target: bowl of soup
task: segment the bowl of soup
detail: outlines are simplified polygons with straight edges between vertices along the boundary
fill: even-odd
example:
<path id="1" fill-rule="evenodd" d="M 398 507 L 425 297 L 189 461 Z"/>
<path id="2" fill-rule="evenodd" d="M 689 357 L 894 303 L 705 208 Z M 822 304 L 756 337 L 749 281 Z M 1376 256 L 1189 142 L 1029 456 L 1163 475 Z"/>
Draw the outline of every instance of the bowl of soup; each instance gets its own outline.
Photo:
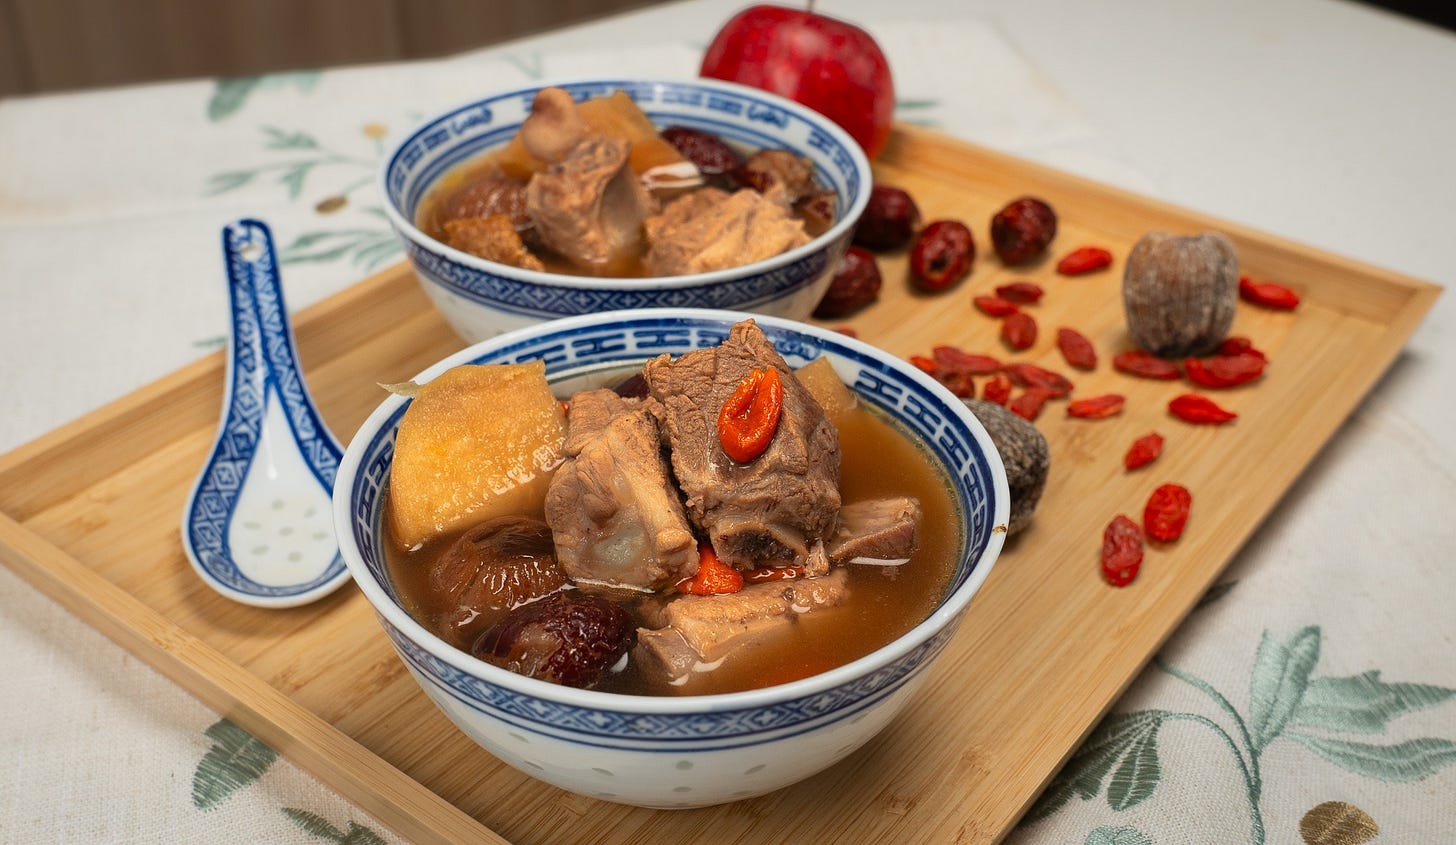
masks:
<path id="1" fill-rule="evenodd" d="M 352 438 L 338 472 L 332 504 L 341 553 L 398 655 L 425 693 L 462 732 L 496 758 L 539 780 L 597 799 L 657 808 L 706 806 L 759 795 L 808 778 L 858 749 L 896 716 L 931 670 L 1001 551 L 1008 518 L 1008 488 L 1000 458 L 984 428 L 950 392 L 907 363 L 859 340 L 799 322 L 739 312 L 693 309 L 652 309 L 566 318 L 501 335 L 443 359 L 385 398 Z"/>
<path id="2" fill-rule="evenodd" d="M 832 121 L 792 101 L 756 89 L 716 80 L 601 79 L 542 85 L 493 95 L 431 117 L 403 136 L 385 157 L 380 176 L 385 213 L 401 240 L 422 287 L 455 330 L 471 343 L 543 320 L 611 310 L 659 307 L 728 309 L 806 319 L 824 294 L 868 199 L 873 174 L 861 148 Z"/>

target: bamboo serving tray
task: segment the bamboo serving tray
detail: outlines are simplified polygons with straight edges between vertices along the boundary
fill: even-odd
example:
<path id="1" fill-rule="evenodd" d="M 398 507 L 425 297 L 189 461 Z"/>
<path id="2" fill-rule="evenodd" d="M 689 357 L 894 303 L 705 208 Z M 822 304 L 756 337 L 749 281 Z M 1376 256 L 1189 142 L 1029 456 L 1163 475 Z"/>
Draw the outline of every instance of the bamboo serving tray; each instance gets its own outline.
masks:
<path id="1" fill-rule="evenodd" d="M 927 354 L 936 343 L 1038 363 L 1069 374 L 1079 397 L 1116 391 L 1128 397 L 1123 415 L 1102 421 L 1068 419 L 1061 401 L 1049 403 L 1037 423 L 1051 444 L 1051 477 L 1032 525 L 1012 540 L 916 698 L 882 734 L 842 763 L 795 787 L 735 804 L 690 811 L 647 811 L 575 796 L 522 775 L 478 748 L 437 712 L 399 662 L 363 598 L 352 585 L 309 607 L 272 611 L 232 603 L 203 586 L 183 556 L 178 527 L 188 489 L 211 444 L 221 406 L 225 363 L 220 351 L 0 458 L 0 559 L 42 591 L 404 836 L 416 842 L 682 843 L 709 829 L 722 842 L 994 842 L 1003 837 L 1396 356 L 1441 290 L 1435 286 L 909 127 L 898 132 L 877 167 L 880 179 L 909 189 L 927 220 L 955 216 L 971 225 L 982 251 L 970 278 L 949 292 L 927 297 L 908 290 L 903 253 L 881 257 L 885 285 L 878 302 L 841 324 L 896 355 Z M 1111 354 L 1129 345 L 1120 308 L 1121 260 L 1145 231 L 1193 232 L 1220 229 L 1235 241 L 1244 273 L 1293 286 L 1305 299 L 1294 314 L 1239 305 L 1233 333 L 1250 336 L 1272 361 L 1261 382 L 1213 394 L 1241 416 L 1223 427 L 1190 426 L 1168 416 L 1165 403 L 1188 384 L 1134 380 L 1111 369 Z M 309 384 L 332 430 L 345 442 L 383 396 L 376 384 L 402 381 L 463 345 L 426 301 L 407 265 L 398 265 L 300 313 L 294 325 Z M 1164 481 L 1183 483 L 1194 495 L 1193 517 L 1179 542 L 1149 549 L 1140 577 L 1124 590 L 1103 584 L 1097 567 L 1102 529 L 1117 512 L 1138 518 L 1149 491 Z M 1057 210 L 1061 224 L 1048 261 L 1011 271 L 989 250 L 987 222 L 1003 204 L 1026 193 L 1043 197 Z M 970 297 L 1018 277 L 1040 282 L 1048 295 L 1029 309 L 1042 328 L 1034 348 L 1014 356 L 998 340 L 999 323 L 971 308 Z M 1054 257 L 1084 243 L 1106 246 L 1119 258 L 1107 271 L 1071 279 L 1054 274 Z M 1054 346 L 1057 326 L 1075 326 L 1094 340 L 1102 360 L 1091 374 L 1068 369 Z M 1133 439 L 1155 429 L 1168 440 L 1162 459 L 1139 472 L 1124 472 L 1121 457 Z"/>

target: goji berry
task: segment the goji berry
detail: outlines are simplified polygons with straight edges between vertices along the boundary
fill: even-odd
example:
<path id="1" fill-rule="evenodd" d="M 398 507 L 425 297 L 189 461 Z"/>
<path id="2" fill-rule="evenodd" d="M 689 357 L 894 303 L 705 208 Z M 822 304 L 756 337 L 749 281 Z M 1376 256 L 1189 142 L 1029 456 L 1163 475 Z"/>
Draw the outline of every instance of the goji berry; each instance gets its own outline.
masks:
<path id="1" fill-rule="evenodd" d="M 970 231 L 963 223 L 953 220 L 939 220 L 924 226 L 911 248 L 909 263 L 913 282 L 923 291 L 934 292 L 947 288 L 957 283 L 969 273 L 975 256 L 974 240 Z"/>
<path id="2" fill-rule="evenodd" d="M 1230 336 L 1221 343 L 1216 352 L 1221 355 L 1229 355 L 1250 354 L 1255 355 L 1267 361 L 1267 355 L 1255 347 L 1250 338 L 1239 336 Z"/>
<path id="3" fill-rule="evenodd" d="M 939 372 L 940 366 L 938 362 L 932 358 L 918 355 L 911 355 L 908 359 L 914 366 L 929 375 L 934 376 Z"/>
<path id="4" fill-rule="evenodd" d="M 975 394 L 975 387 L 973 377 L 970 373 L 962 372 L 943 372 L 937 375 L 937 380 L 959 398 L 973 398 Z"/>
<path id="5" fill-rule="evenodd" d="M 983 385 L 982 398 L 986 401 L 1001 405 L 1006 405 L 1012 389 L 1012 383 L 1009 377 L 1004 373 L 996 373 Z"/>
<path id="6" fill-rule="evenodd" d="M 935 362 L 945 369 L 970 373 L 974 375 L 988 375 L 999 371 L 1002 365 L 1000 361 L 990 356 L 964 352 L 955 346 L 940 345 L 933 348 L 932 352 Z"/>
<path id="7" fill-rule="evenodd" d="M 1045 404 L 1053 395 L 1048 391 L 1038 388 L 1029 388 L 1007 402 L 1006 408 L 1014 413 L 1029 421 L 1034 421 L 1040 413 Z"/>
<path id="8" fill-rule="evenodd" d="M 748 463 L 761 455 L 770 445 L 777 430 L 783 404 L 782 382 L 777 369 L 771 366 L 765 369 L 755 369 L 741 381 L 721 407 L 718 422 L 718 437 L 724 452 L 737 463 Z"/>
<path id="9" fill-rule="evenodd" d="M 975 307 L 983 313 L 992 317 L 1002 317 L 1017 313 L 1020 309 L 1016 303 L 998 296 L 984 295 L 974 296 L 972 301 Z"/>
<path id="10" fill-rule="evenodd" d="M 1155 432 L 1135 440 L 1124 457 L 1124 465 L 1127 470 L 1134 470 L 1150 463 L 1160 457 L 1164 444 L 1164 438 Z"/>
<path id="11" fill-rule="evenodd" d="M 1300 304 L 1300 296 L 1292 290 L 1276 283 L 1257 281 L 1247 276 L 1239 276 L 1239 293 L 1241 298 L 1248 302 L 1277 310 L 1293 310 Z"/>
<path id="12" fill-rule="evenodd" d="M 1060 259 L 1056 268 L 1058 273 L 1065 275 L 1079 275 L 1106 268 L 1112 263 L 1113 257 L 1110 251 L 1103 248 L 1091 246 L 1085 246 L 1073 250 Z"/>
<path id="13" fill-rule="evenodd" d="M 1074 384 L 1063 375 L 1028 362 L 1011 362 L 1003 365 L 1002 370 L 1016 386 L 1024 388 L 1038 388 L 1046 391 L 1054 397 L 1068 396 L 1074 388 Z"/>
<path id="14" fill-rule="evenodd" d="M 1246 383 L 1260 377 L 1267 362 L 1263 357 L 1249 353 L 1241 353 L 1236 355 L 1218 355 L 1205 358 L 1189 358 L 1184 360 L 1184 368 L 1190 381 L 1202 386 L 1212 388 L 1226 388 Z"/>
<path id="15" fill-rule="evenodd" d="M 1113 364 L 1114 368 L 1126 374 L 1144 378 L 1167 380 L 1175 380 L 1181 377 L 1181 371 L 1176 363 L 1159 357 L 1143 350 L 1128 350 L 1114 355 Z"/>
<path id="16" fill-rule="evenodd" d="M 1018 311 L 1005 317 L 1002 322 L 1001 329 L 1001 336 L 1007 345 L 1014 349 L 1023 350 L 1030 348 L 1035 342 L 1037 335 L 1037 324 L 1032 316 L 1024 312 Z"/>
<path id="17" fill-rule="evenodd" d="M 720 560 L 708 543 L 699 543 L 700 561 L 695 575 L 677 582 L 675 587 L 678 592 L 696 595 L 719 595 L 739 592 L 743 585 L 743 577 L 736 569 Z"/>
<path id="18" fill-rule="evenodd" d="M 1095 369 L 1097 362 L 1097 354 L 1091 341 L 1084 335 L 1074 329 L 1066 327 L 1058 328 L 1057 341 L 1058 347 L 1067 363 L 1074 368 L 1084 370 L 1090 370 Z"/>
<path id="19" fill-rule="evenodd" d="M 1119 514 L 1109 524 L 1104 531 L 1101 555 L 1101 567 L 1103 576 L 1108 583 L 1116 587 L 1125 586 L 1138 576 L 1143 558 L 1143 537 L 1138 525 L 1125 515 Z"/>
<path id="20" fill-rule="evenodd" d="M 834 329 L 836 332 L 848 337 L 857 339 L 859 336 L 857 330 L 849 326 L 841 326 Z"/>
<path id="21" fill-rule="evenodd" d="M 1190 514 L 1191 502 L 1191 494 L 1185 487 L 1175 484 L 1163 484 L 1154 490 L 1145 507 L 1143 517 L 1143 529 L 1147 537 L 1162 542 L 1170 542 L 1180 538 Z"/>
<path id="22" fill-rule="evenodd" d="M 1236 419 L 1238 415 L 1234 412 L 1224 409 L 1207 397 L 1196 394 L 1182 394 L 1169 403 L 1169 411 L 1180 419 L 1191 423 L 1220 425 Z"/>
<path id="23" fill-rule="evenodd" d="M 1017 303 L 1030 304 L 1038 302 L 1044 294 L 1043 288 L 1034 282 L 1026 281 L 1017 281 L 997 286 L 995 292 L 998 297 Z"/>
<path id="24" fill-rule="evenodd" d="M 1067 416 L 1086 419 L 1101 419 L 1117 415 L 1123 410 L 1125 403 L 1125 396 L 1110 393 L 1097 396 L 1074 400 L 1067 405 Z"/>

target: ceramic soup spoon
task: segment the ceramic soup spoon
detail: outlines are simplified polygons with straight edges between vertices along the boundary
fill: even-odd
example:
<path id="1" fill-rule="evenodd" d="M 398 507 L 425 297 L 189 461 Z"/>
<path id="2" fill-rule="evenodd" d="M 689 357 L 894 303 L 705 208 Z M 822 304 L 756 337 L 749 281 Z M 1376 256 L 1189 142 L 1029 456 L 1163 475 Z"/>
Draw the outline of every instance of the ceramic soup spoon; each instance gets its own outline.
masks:
<path id="1" fill-rule="evenodd" d="M 182 543 L 195 570 L 208 585 L 235 601 L 265 607 L 291 607 L 319 599 L 349 580 L 332 529 L 330 497 L 342 450 L 318 414 L 303 379 L 278 274 L 276 255 L 268 228 L 257 220 L 242 220 L 224 227 L 222 235 L 231 309 L 227 385 L 217 438 L 183 512 Z"/>

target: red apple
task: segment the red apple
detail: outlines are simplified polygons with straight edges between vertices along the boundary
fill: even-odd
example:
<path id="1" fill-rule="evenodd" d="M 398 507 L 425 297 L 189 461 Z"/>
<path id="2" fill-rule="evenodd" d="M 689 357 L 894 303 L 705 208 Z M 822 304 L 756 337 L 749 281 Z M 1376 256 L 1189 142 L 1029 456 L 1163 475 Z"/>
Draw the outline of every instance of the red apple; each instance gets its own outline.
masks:
<path id="1" fill-rule="evenodd" d="M 700 75 L 746 84 L 790 98 L 833 119 L 860 144 L 870 158 L 876 157 L 886 142 L 891 130 L 895 97 L 889 65 L 877 43 L 864 29 L 847 22 L 807 10 L 760 4 L 741 11 L 724 25 L 707 49 L 700 71 Z"/>

